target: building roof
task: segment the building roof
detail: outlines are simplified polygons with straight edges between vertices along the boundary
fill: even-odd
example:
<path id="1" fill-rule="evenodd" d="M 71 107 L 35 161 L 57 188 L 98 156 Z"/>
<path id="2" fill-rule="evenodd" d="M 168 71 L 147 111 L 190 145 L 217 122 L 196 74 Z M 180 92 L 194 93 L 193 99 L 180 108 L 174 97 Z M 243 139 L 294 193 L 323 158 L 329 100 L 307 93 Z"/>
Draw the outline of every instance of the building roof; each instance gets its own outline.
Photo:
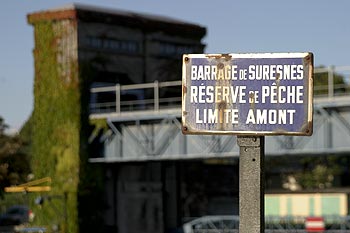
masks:
<path id="1" fill-rule="evenodd" d="M 170 34 L 181 34 L 181 36 L 186 36 L 202 38 L 206 33 L 206 28 L 202 26 L 175 19 L 169 17 L 126 11 L 116 9 L 104 8 L 82 4 L 72 3 L 59 7 L 28 14 L 27 19 L 30 24 L 35 24 L 41 21 L 47 21 L 65 19 L 73 19 L 85 22 L 92 22 L 126 26 L 129 27 L 141 28 L 145 31 L 157 31 L 159 30 L 168 32 Z"/>

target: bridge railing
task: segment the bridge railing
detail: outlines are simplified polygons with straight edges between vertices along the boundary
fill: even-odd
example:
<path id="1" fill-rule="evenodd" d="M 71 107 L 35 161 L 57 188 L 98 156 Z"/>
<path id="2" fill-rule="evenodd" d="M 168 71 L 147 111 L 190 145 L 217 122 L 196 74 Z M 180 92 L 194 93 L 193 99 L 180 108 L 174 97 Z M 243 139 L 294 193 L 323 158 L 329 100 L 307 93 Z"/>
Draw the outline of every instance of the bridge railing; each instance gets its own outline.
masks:
<path id="1" fill-rule="evenodd" d="M 90 113 L 101 113 L 112 112 L 119 113 L 127 111 L 150 110 L 159 111 L 157 110 L 169 108 L 176 106 L 177 107 L 181 105 L 181 81 L 160 82 L 156 81 L 152 83 L 125 85 L 119 85 L 103 87 L 96 87 L 91 89 L 90 108 Z"/>
<path id="2" fill-rule="evenodd" d="M 98 87 L 91 88 L 90 109 L 90 113 L 98 114 L 99 113 L 119 113 L 129 111 L 141 111 L 150 110 L 157 111 L 161 109 L 174 108 L 178 108 L 181 104 L 181 81 L 176 81 L 160 82 L 156 81 L 152 83 L 148 83 L 127 85 L 121 85 L 117 84 L 112 86 Z M 350 95 L 350 66 L 331 66 L 329 67 L 315 68 L 314 73 L 316 74 L 327 73 L 327 84 L 315 86 L 314 89 L 315 97 L 328 97 L 330 98 L 341 95 Z M 335 84 L 335 79 L 336 75 L 342 75 L 344 83 L 339 84 Z"/>
<path id="3" fill-rule="evenodd" d="M 324 73 L 327 74 L 327 78 L 326 82 L 322 85 L 320 85 L 314 86 L 314 89 L 315 97 L 327 97 L 332 98 L 336 96 L 343 95 L 349 95 L 350 93 L 350 66 L 331 66 L 327 67 L 322 67 L 316 68 L 314 69 L 314 73 L 315 75 Z M 338 84 L 335 77 L 339 75 L 343 78 L 343 82 Z"/>
<path id="4" fill-rule="evenodd" d="M 206 233 L 211 232 L 222 233 L 220 232 L 231 233 L 238 232 L 239 226 L 239 216 L 235 215 L 225 215 L 223 216 L 205 216 L 191 220 L 183 225 L 183 229 L 184 233 Z M 301 232 L 306 233 L 305 226 L 305 217 L 299 216 L 265 216 L 265 232 L 272 232 L 289 233 Z M 325 229 L 324 233 L 350 233 L 350 216 L 323 216 L 325 224 Z"/>

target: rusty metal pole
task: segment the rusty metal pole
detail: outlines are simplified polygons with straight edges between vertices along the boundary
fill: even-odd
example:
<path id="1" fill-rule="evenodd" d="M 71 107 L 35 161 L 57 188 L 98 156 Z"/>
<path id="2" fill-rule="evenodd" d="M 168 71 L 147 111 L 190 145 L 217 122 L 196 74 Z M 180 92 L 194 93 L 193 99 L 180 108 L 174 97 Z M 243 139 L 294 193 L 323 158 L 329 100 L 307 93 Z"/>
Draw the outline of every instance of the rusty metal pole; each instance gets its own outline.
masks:
<path id="1" fill-rule="evenodd" d="M 263 233 L 265 228 L 264 223 L 264 136 L 257 137 L 253 136 L 238 136 L 237 142 L 240 148 L 239 173 L 239 214 L 240 218 L 239 229 L 239 233 Z"/>

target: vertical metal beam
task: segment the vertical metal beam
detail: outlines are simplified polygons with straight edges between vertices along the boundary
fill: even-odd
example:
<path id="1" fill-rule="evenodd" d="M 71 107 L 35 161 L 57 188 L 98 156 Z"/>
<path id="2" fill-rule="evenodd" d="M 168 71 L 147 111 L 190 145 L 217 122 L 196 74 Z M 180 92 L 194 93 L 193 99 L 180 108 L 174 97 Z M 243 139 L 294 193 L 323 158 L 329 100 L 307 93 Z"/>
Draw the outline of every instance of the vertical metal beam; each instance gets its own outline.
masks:
<path id="1" fill-rule="evenodd" d="M 260 233 L 264 232 L 264 156 L 264 137 L 245 136 L 243 137 L 238 137 L 237 142 L 240 147 L 239 184 L 239 213 L 240 217 L 239 230 L 240 233 Z"/>
<path id="2" fill-rule="evenodd" d="M 121 103 L 120 104 L 121 100 L 121 97 L 120 84 L 116 84 L 115 88 L 116 100 L 116 113 L 120 113 L 121 109 L 121 105 L 120 107 Z"/>
<path id="3" fill-rule="evenodd" d="M 159 110 L 159 83 L 156 79 L 156 81 L 154 81 L 154 110 L 157 111 Z"/>
<path id="4" fill-rule="evenodd" d="M 334 67 L 332 66 L 331 65 L 328 69 L 328 96 L 329 98 L 333 98 L 334 96 Z"/>
<path id="5" fill-rule="evenodd" d="M 327 112 L 327 119 L 325 127 L 325 145 L 327 149 L 329 149 L 333 148 L 333 125 L 332 114 L 332 110 L 330 109 L 325 111 Z"/>
<path id="6" fill-rule="evenodd" d="M 116 148 L 120 150 L 119 151 L 119 157 L 124 157 L 123 154 L 123 131 L 122 133 L 120 125 L 116 126 L 112 123 L 110 119 L 107 119 L 107 124 L 110 128 L 119 141 L 119 144 L 117 144 L 119 148 Z M 104 152 L 104 157 L 108 157 L 109 155 Z M 114 148 L 115 153 L 117 153 L 116 149 L 115 150 Z M 106 145 L 104 145 L 104 148 L 106 148 Z M 104 139 L 103 141 L 105 141 Z"/>

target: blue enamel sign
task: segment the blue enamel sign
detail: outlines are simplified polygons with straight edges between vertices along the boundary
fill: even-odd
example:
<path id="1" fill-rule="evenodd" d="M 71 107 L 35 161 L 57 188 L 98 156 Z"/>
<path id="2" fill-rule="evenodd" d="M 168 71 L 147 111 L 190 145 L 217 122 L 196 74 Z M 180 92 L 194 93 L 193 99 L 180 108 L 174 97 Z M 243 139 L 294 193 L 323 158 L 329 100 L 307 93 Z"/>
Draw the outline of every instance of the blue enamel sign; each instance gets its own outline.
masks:
<path id="1" fill-rule="evenodd" d="M 184 134 L 221 134 L 254 135 L 312 135 L 313 95 L 313 53 L 260 53 L 256 54 L 184 54 L 183 59 L 183 66 L 182 125 Z"/>

